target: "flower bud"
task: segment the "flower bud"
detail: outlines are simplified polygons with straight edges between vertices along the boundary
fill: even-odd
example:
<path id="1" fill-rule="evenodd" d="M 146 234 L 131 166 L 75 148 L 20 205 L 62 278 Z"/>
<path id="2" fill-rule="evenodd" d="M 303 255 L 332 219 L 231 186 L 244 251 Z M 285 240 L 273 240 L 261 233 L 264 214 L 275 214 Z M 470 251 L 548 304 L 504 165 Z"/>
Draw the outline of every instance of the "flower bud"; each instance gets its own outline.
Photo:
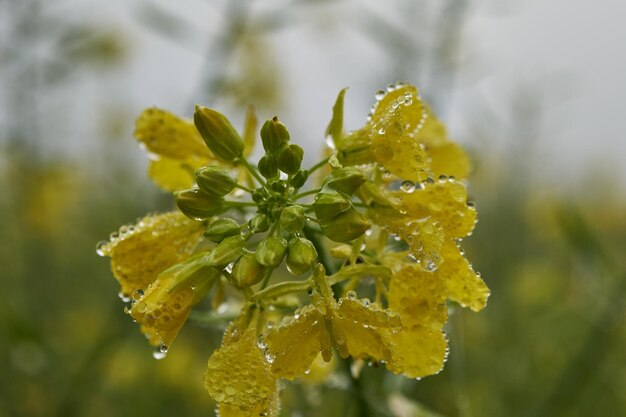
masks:
<path id="1" fill-rule="evenodd" d="M 261 214 L 256 216 L 249 220 L 248 224 L 251 232 L 256 233 L 261 233 L 267 231 L 269 228 L 270 224 L 267 216 Z"/>
<path id="2" fill-rule="evenodd" d="M 267 154 L 261 157 L 257 165 L 260 173 L 266 178 L 269 179 L 274 178 L 278 176 L 278 169 L 275 157 L 271 154 Z"/>
<path id="3" fill-rule="evenodd" d="M 276 180 L 278 181 L 271 182 L 270 187 L 273 191 L 279 193 L 283 193 L 287 188 L 287 183 L 283 180 Z"/>
<path id="4" fill-rule="evenodd" d="M 359 189 L 361 185 L 367 181 L 367 178 L 359 168 L 348 166 L 350 167 L 344 167 L 334 171 L 324 180 L 324 186 L 350 195 L 354 194 Z"/>
<path id="5" fill-rule="evenodd" d="M 349 197 L 342 193 L 321 192 L 316 195 L 313 207 L 319 221 L 332 218 L 344 211 L 349 209 L 352 205 Z"/>
<path id="6" fill-rule="evenodd" d="M 226 238 L 214 248 L 207 258 L 207 264 L 213 266 L 219 266 L 227 264 L 238 257 L 243 253 L 247 238 L 244 236 L 239 235 L 237 236 L 233 236 Z"/>
<path id="7" fill-rule="evenodd" d="M 258 244 L 256 251 L 256 258 L 259 263 L 265 266 L 272 267 L 277 267 L 285 256 L 288 244 L 284 238 L 277 236 L 271 236 Z"/>
<path id="8" fill-rule="evenodd" d="M 240 225 L 232 219 L 228 218 L 224 218 L 222 219 L 218 219 L 209 225 L 207 229 L 204 233 L 205 237 L 214 242 L 218 243 L 228 237 L 233 236 L 240 234 Z"/>
<path id="9" fill-rule="evenodd" d="M 317 252 L 312 242 L 306 239 L 298 237 L 289 242 L 287 258 L 286 261 L 288 270 L 295 275 L 301 275 L 313 266 L 317 259 Z"/>
<path id="10" fill-rule="evenodd" d="M 367 219 L 364 215 L 353 208 L 349 209 L 332 218 L 320 220 L 320 226 L 325 236 L 336 242 L 346 242 L 358 238 L 371 226 Z"/>
<path id="11" fill-rule="evenodd" d="M 196 181 L 200 189 L 205 193 L 209 195 L 223 196 L 231 192 L 237 182 L 235 178 L 231 175 L 230 171 L 224 168 L 215 166 L 207 166 L 197 169 L 195 172 Z"/>
<path id="12" fill-rule="evenodd" d="M 181 212 L 187 216 L 194 219 L 205 219 L 217 214 L 223 210 L 225 201 L 222 197 L 208 195 L 197 188 L 190 189 L 174 192 L 174 197 L 177 205 Z"/>
<path id="13" fill-rule="evenodd" d="M 296 173 L 300 168 L 302 162 L 304 151 L 300 146 L 293 144 L 285 147 L 279 152 L 276 160 L 278 168 L 282 171 L 286 173 L 291 175 Z"/>
<path id="14" fill-rule="evenodd" d="M 308 174 L 309 175 L 307 170 L 300 169 L 291 179 L 289 184 L 297 189 L 301 188 L 306 182 L 308 178 Z"/>
<path id="15" fill-rule="evenodd" d="M 215 156 L 224 161 L 231 161 L 238 157 L 242 154 L 244 145 L 241 137 L 226 117 L 220 113 L 210 108 L 200 106 L 196 106 L 194 117 L 194 124 L 208 147 Z"/>
<path id="16" fill-rule="evenodd" d="M 285 231 L 293 233 L 296 232 L 301 231 L 304 226 L 304 210 L 302 206 L 296 205 L 292 205 L 294 206 L 289 206 L 283 209 L 280 218 L 280 225 Z"/>
<path id="17" fill-rule="evenodd" d="M 279 121 L 278 117 L 274 117 L 273 119 L 265 122 L 261 129 L 260 134 L 262 140 L 263 146 L 267 153 L 270 153 L 280 149 L 282 144 L 289 141 L 290 136 L 286 126 Z"/>
<path id="18" fill-rule="evenodd" d="M 249 252 L 244 254 L 235 262 L 231 275 L 233 279 L 233 285 L 240 289 L 246 288 L 259 282 L 263 279 L 266 268 L 257 261 L 255 253 Z"/>

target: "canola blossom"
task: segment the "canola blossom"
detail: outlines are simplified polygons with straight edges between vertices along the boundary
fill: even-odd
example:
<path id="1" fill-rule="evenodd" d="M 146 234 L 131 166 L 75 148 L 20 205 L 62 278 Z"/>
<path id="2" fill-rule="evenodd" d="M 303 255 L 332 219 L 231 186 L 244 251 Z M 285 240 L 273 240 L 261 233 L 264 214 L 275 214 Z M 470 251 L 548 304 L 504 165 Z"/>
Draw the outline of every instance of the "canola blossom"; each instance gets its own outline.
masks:
<path id="1" fill-rule="evenodd" d="M 439 373 L 447 357 L 448 344 L 444 331 L 450 301 L 477 312 L 485 307 L 490 291 L 461 250 L 462 239 L 471 235 L 477 220 L 476 208 L 468 200 L 466 182 L 472 166 L 463 148 L 449 139 L 445 128 L 412 85 L 399 83 L 376 93 L 376 102 L 363 128 L 346 133 L 343 126 L 344 89 L 339 93 L 326 134 L 327 157 L 310 168 L 302 167 L 304 150 L 292 141 L 287 127 L 276 117 L 258 127 L 254 109 L 250 108 L 241 134 L 219 111 L 197 105 L 192 122 L 156 108 L 145 110 L 137 119 L 135 136 L 151 159 L 147 175 L 161 188 L 174 194 L 175 211 L 149 215 L 123 228 L 98 245 L 98 254 L 110 257 L 113 274 L 120 284 L 120 297 L 129 304 L 125 308 L 155 349 L 155 358 L 165 357 L 194 308 L 212 311 L 213 317 L 227 325 L 221 346 L 209 355 L 204 384 L 222 416 L 278 416 L 280 408 L 280 380 L 321 381 L 332 373 L 337 358 L 384 364 L 389 371 L 413 379 Z M 248 159 L 259 135 L 264 154 L 255 164 Z M 239 312 L 236 318 L 222 313 L 226 307 Z"/>

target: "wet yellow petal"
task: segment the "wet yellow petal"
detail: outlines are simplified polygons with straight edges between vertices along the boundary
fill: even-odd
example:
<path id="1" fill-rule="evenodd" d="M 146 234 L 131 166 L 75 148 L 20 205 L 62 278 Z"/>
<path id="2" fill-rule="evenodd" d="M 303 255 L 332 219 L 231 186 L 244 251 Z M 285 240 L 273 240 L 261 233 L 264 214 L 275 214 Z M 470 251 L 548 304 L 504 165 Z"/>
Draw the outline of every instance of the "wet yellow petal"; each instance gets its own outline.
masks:
<path id="1" fill-rule="evenodd" d="M 388 309 L 383 309 L 376 303 L 370 303 L 368 299 L 341 298 L 338 303 L 336 314 L 341 317 L 351 320 L 370 327 L 393 328 L 398 328 L 403 325 L 398 314 Z"/>
<path id="2" fill-rule="evenodd" d="M 467 260 L 461 253 L 460 249 L 454 241 L 445 243 L 442 253 L 444 260 L 437 272 L 438 275 L 447 285 L 449 293 L 449 298 L 464 307 L 468 307 L 474 311 L 478 311 L 485 307 L 489 296 L 490 292 L 484 281 L 480 277 L 473 269 Z"/>
<path id="3" fill-rule="evenodd" d="M 424 148 L 413 136 L 413 132 L 425 117 L 424 106 L 415 87 L 410 85 L 406 85 L 387 93 L 375 107 L 372 117 L 372 122 L 369 132 L 371 140 L 371 150 L 376 160 L 388 170 L 401 178 L 416 181 L 424 181 L 428 176 L 428 158 Z"/>
<path id="4" fill-rule="evenodd" d="M 421 327 L 416 327 L 412 329 L 404 329 L 400 332 L 394 333 L 385 330 L 385 336 L 389 343 L 391 351 L 391 357 L 386 366 L 392 372 L 398 374 L 402 374 L 407 377 L 414 378 L 419 378 L 438 373 L 442 368 L 447 356 L 447 341 L 444 334 L 440 331 L 436 331 Z"/>
<path id="5" fill-rule="evenodd" d="M 434 147 L 441 146 L 450 143 L 445 125 L 435 116 L 432 110 L 426 105 L 424 120 L 420 128 L 416 130 L 415 135 L 416 140 L 425 145 L 428 150 Z"/>
<path id="6" fill-rule="evenodd" d="M 399 191 L 391 193 L 399 199 L 401 208 L 412 218 L 422 219 L 431 217 L 439 222 L 443 228 L 448 238 L 460 238 L 469 235 L 472 231 L 476 222 L 476 211 L 474 207 L 467 204 L 467 192 L 465 186 L 459 181 L 444 179 L 433 183 L 425 182 L 423 187 L 410 192 Z"/>
<path id="7" fill-rule="evenodd" d="M 265 408 L 276 391 L 276 378 L 272 373 L 268 362 L 263 358 L 263 354 L 257 347 L 257 338 L 253 329 L 249 329 L 242 334 L 240 338 L 230 343 L 225 343 L 211 355 L 208 361 L 207 370 L 205 374 L 205 387 L 213 399 L 219 403 L 245 410 L 249 410 L 259 406 Z"/>
<path id="8" fill-rule="evenodd" d="M 277 388 L 270 399 L 262 402 L 249 409 L 241 409 L 241 408 L 223 403 L 218 404 L 217 411 L 217 417 L 224 417 L 279 417 L 280 413 L 280 398 L 278 389 Z"/>
<path id="9" fill-rule="evenodd" d="M 202 236 L 202 223 L 191 220 L 179 212 L 170 212 L 165 214 L 149 215 L 141 219 L 135 226 L 122 226 L 118 232 L 112 234 L 110 242 L 100 245 L 98 249 L 100 254 L 111 257 L 111 266 L 114 275 L 121 285 L 121 293 L 128 297 L 137 289 L 146 289 L 162 271 L 188 257 L 192 253 Z"/>
<path id="10" fill-rule="evenodd" d="M 313 384 L 318 383 L 322 383 L 327 380 L 331 373 L 335 370 L 336 366 L 336 362 L 333 358 L 329 361 L 326 361 L 320 353 L 313 362 L 309 368 L 310 372 L 303 374 L 299 380 L 304 382 Z"/>
<path id="11" fill-rule="evenodd" d="M 134 134 L 136 139 L 145 146 L 148 152 L 158 155 L 175 159 L 187 159 L 194 156 L 208 158 L 212 157 L 192 121 L 183 119 L 167 111 L 156 108 L 149 108 L 142 112 L 136 121 L 136 126 Z"/>
<path id="12" fill-rule="evenodd" d="M 448 289 L 445 281 L 438 276 L 439 271 L 431 272 L 424 271 L 416 264 L 406 264 L 391 277 L 388 293 L 389 308 L 399 313 L 402 319 L 403 330 L 419 326 L 433 330 L 440 330 L 447 320 L 448 313 L 445 303 L 448 297 Z"/>
<path id="13" fill-rule="evenodd" d="M 203 159 L 193 158 L 185 160 L 180 160 L 163 157 L 150 161 L 148 169 L 148 175 L 153 182 L 161 188 L 167 191 L 175 191 L 190 188 L 195 183 L 194 175 L 194 170 L 208 163 L 210 159 Z"/>
<path id="14" fill-rule="evenodd" d="M 431 168 L 436 178 L 442 175 L 452 176 L 458 179 L 462 179 L 467 178 L 472 168 L 471 163 L 466 153 L 460 145 L 451 142 L 438 146 L 432 147 L 427 149 L 427 152 L 431 159 Z"/>
<path id="15" fill-rule="evenodd" d="M 288 317 L 270 329 L 264 337 L 262 343 L 266 345 L 266 357 L 271 363 L 272 372 L 277 376 L 288 379 L 293 379 L 302 375 L 310 368 L 312 362 L 321 350 L 322 338 L 328 337 L 325 327 L 324 318 L 319 310 L 314 305 L 307 305 L 301 309 L 292 317 Z"/>
<path id="16" fill-rule="evenodd" d="M 176 282 L 176 272 L 181 268 L 177 265 L 160 274 L 156 281 L 149 286 L 144 295 L 134 305 L 131 311 L 131 315 L 141 326 L 141 330 L 146 336 L 152 345 L 170 347 L 173 341 L 185 322 L 191 310 L 195 291 L 190 287 L 186 287 L 170 292 Z"/>

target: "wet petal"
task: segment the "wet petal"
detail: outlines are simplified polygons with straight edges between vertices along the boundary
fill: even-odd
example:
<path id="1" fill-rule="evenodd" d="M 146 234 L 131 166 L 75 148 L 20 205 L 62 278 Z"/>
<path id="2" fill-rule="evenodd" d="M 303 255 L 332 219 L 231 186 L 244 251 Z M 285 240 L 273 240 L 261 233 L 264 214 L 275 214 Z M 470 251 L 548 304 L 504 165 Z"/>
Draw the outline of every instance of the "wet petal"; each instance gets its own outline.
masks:
<path id="1" fill-rule="evenodd" d="M 266 358 L 271 362 L 272 372 L 277 376 L 288 379 L 293 379 L 302 375 L 310 368 L 311 364 L 321 349 L 323 339 L 328 337 L 324 322 L 324 318 L 318 309 L 312 305 L 308 305 L 296 312 L 293 317 L 288 317 L 278 324 L 271 328 L 263 338 L 263 342 L 267 348 Z"/>
<path id="2" fill-rule="evenodd" d="M 386 365 L 389 370 L 397 374 L 402 374 L 407 377 L 414 378 L 419 378 L 438 373 L 442 368 L 447 356 L 447 341 L 444 334 L 440 331 L 435 331 L 420 326 L 409 329 L 405 329 L 396 333 L 385 331 L 385 336 L 391 347 L 391 358 Z"/>
<path id="3" fill-rule="evenodd" d="M 202 224 L 189 219 L 179 212 L 170 212 L 165 214 L 149 215 L 143 218 L 135 225 L 122 227 L 119 232 L 112 234 L 111 241 L 100 246 L 98 250 L 103 255 L 111 257 L 111 266 L 114 275 L 121 285 L 121 293 L 129 297 L 134 291 L 140 289 L 145 290 L 156 278 L 164 270 L 190 256 L 201 238 L 202 234 Z"/>
<path id="4" fill-rule="evenodd" d="M 454 241 L 450 241 L 445 244 L 442 252 L 444 261 L 437 272 L 439 276 L 447 285 L 449 293 L 449 298 L 464 307 L 468 307 L 475 312 L 485 308 L 490 292 L 484 281 L 480 277 L 473 269 L 467 260 L 461 253 L 460 249 Z"/>
<path id="5" fill-rule="evenodd" d="M 263 354 L 256 346 L 257 341 L 256 334 L 252 328 L 244 332 L 240 338 L 230 343 L 225 343 L 211 355 L 208 361 L 205 377 L 205 386 L 211 397 L 219 403 L 244 410 L 250 410 L 256 407 L 266 408 L 276 392 L 276 378 L 272 373 L 268 362 L 263 358 Z M 249 415 L 247 414 L 230 414 L 234 415 Z"/>
<path id="6" fill-rule="evenodd" d="M 151 160 L 148 167 L 148 175 L 155 184 L 166 191 L 175 191 L 190 188 L 195 183 L 194 174 L 194 170 L 208 163 L 209 159 L 192 158 L 183 160 L 174 159 L 162 157 L 156 160 Z"/>

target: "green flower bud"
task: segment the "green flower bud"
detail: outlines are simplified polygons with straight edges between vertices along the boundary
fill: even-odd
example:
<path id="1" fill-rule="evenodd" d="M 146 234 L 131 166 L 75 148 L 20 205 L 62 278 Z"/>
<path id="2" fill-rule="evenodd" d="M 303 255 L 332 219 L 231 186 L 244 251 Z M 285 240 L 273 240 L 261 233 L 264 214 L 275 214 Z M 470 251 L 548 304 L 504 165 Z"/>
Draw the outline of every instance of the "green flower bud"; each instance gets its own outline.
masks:
<path id="1" fill-rule="evenodd" d="M 267 154 L 261 157 L 257 165 L 260 173 L 266 178 L 269 179 L 274 178 L 278 176 L 278 169 L 276 160 L 274 156 L 270 154 Z"/>
<path id="2" fill-rule="evenodd" d="M 293 144 L 285 147 L 279 152 L 276 160 L 278 168 L 282 171 L 288 174 L 294 174 L 300 169 L 303 157 L 304 151 L 300 146 Z"/>
<path id="3" fill-rule="evenodd" d="M 343 193 L 327 192 L 321 192 L 316 195 L 313 205 L 314 210 L 319 221 L 320 220 L 329 219 L 334 217 L 346 210 L 353 206 L 352 205 L 350 198 Z"/>
<path id="4" fill-rule="evenodd" d="M 345 242 L 353 240 L 359 237 L 371 226 L 367 219 L 367 217 L 353 208 L 349 209 L 332 218 L 320 220 L 320 226 L 325 236 L 336 242 Z"/>
<path id="5" fill-rule="evenodd" d="M 238 157 L 242 154 L 244 145 L 241 137 L 226 117 L 220 113 L 210 108 L 200 106 L 196 106 L 194 117 L 194 124 L 208 147 L 215 156 L 224 161 L 231 161 Z"/>
<path id="6" fill-rule="evenodd" d="M 224 208 L 225 200 L 221 197 L 208 195 L 196 188 L 179 191 L 174 192 L 175 202 L 182 213 L 189 217 L 197 220 L 200 219 L 205 219 L 220 213 Z"/>
<path id="7" fill-rule="evenodd" d="M 261 129 L 260 134 L 262 140 L 263 146 L 267 153 L 269 153 L 279 150 L 282 144 L 289 141 L 290 137 L 287 127 L 279 121 L 278 117 L 274 117 L 273 119 L 265 122 Z"/>
<path id="8" fill-rule="evenodd" d="M 196 287 L 206 284 L 209 290 L 220 275 L 220 272 L 214 268 L 206 264 L 207 254 L 205 251 L 194 255 L 182 262 L 173 266 L 168 270 L 175 278 L 173 286 L 168 289 L 168 293 L 173 293 L 183 288 Z"/>
<path id="9" fill-rule="evenodd" d="M 209 225 L 207 229 L 204 233 L 205 237 L 214 242 L 218 243 L 228 237 L 238 235 L 240 234 L 240 225 L 232 219 L 228 218 L 224 218 L 222 219 L 218 219 Z"/>
<path id="10" fill-rule="evenodd" d="M 286 182 L 282 180 L 278 180 L 271 183 L 271 187 L 272 191 L 279 193 L 283 193 L 287 188 L 287 186 Z"/>
<path id="11" fill-rule="evenodd" d="M 271 236 L 258 244 L 256 251 L 256 259 L 261 264 L 268 267 L 277 267 L 282 261 L 286 253 L 288 244 L 284 238 L 276 236 Z"/>
<path id="12" fill-rule="evenodd" d="M 257 261 L 255 253 L 249 252 L 244 254 L 235 262 L 231 275 L 233 279 L 233 283 L 237 288 L 242 289 L 258 283 L 263 279 L 266 268 Z"/>
<path id="13" fill-rule="evenodd" d="M 304 226 L 305 221 L 304 216 L 304 210 L 302 206 L 294 205 L 292 206 L 284 207 L 280 216 L 280 225 L 285 231 L 293 233 L 296 232 L 301 231 Z"/>
<path id="14" fill-rule="evenodd" d="M 199 168 L 195 171 L 196 181 L 200 189 L 205 193 L 209 195 L 223 196 L 231 192 L 235 186 L 237 182 L 230 172 L 230 171 L 224 168 L 215 166 L 207 166 Z"/>
<path id="15" fill-rule="evenodd" d="M 269 228 L 270 224 L 267 216 L 261 214 L 256 216 L 251 219 L 248 223 L 250 230 L 254 233 L 261 233 L 267 231 Z"/>
<path id="16" fill-rule="evenodd" d="M 324 186 L 350 195 L 354 194 L 360 187 L 363 184 L 367 181 L 367 178 L 360 169 L 353 167 L 344 167 L 332 172 L 332 174 L 327 177 L 324 182 Z"/>
<path id="17" fill-rule="evenodd" d="M 239 236 L 233 236 L 226 238 L 214 248 L 207 258 L 207 264 L 213 266 L 218 266 L 225 265 L 242 255 L 247 239 L 245 236 L 237 235 Z"/>
<path id="18" fill-rule="evenodd" d="M 300 169 L 291 179 L 290 181 L 290 185 L 297 189 L 301 188 L 306 182 L 309 174 L 307 170 Z"/>
<path id="19" fill-rule="evenodd" d="M 298 237 L 291 240 L 288 247 L 288 252 L 286 262 L 288 270 L 294 275 L 301 275 L 311 268 L 315 263 L 318 255 L 313 243 L 306 239 Z"/>

